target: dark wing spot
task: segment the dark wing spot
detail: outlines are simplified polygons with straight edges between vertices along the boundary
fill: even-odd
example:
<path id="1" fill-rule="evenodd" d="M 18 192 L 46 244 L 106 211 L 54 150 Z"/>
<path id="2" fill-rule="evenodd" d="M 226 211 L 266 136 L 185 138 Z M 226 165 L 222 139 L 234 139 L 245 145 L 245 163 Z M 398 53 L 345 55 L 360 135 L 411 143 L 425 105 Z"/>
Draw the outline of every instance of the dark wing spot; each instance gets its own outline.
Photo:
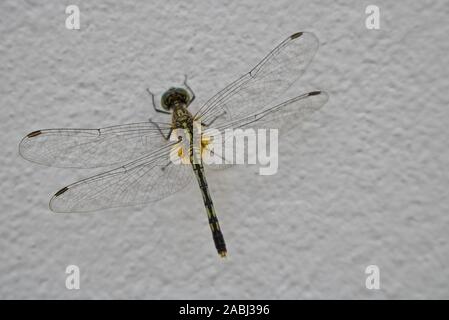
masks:
<path id="1" fill-rule="evenodd" d="M 296 33 L 290 36 L 292 37 L 289 38 L 294 39 L 295 39 L 299 37 L 303 34 L 303 32 L 300 32 Z"/>
<path id="2" fill-rule="evenodd" d="M 41 134 L 42 133 L 41 130 L 36 130 L 38 131 L 34 131 L 28 134 L 27 137 L 29 138 L 37 136 Z"/>
<path id="3" fill-rule="evenodd" d="M 313 92 L 309 92 L 308 95 L 311 96 L 317 95 L 321 94 L 321 91 L 311 91 Z"/>
<path id="4" fill-rule="evenodd" d="M 63 188 L 57 192 L 56 193 L 54 196 L 56 197 L 62 194 L 68 190 L 68 187 L 65 187 Z"/>

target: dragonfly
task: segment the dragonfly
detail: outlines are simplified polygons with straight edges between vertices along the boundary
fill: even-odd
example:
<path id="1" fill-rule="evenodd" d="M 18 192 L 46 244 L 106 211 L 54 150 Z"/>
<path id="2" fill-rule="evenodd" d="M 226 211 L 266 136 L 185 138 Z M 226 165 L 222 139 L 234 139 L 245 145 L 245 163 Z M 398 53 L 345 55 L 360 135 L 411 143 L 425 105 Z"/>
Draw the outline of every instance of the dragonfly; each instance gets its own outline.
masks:
<path id="1" fill-rule="evenodd" d="M 312 32 L 297 32 L 285 39 L 248 72 L 230 84 L 213 96 L 194 113 L 189 107 L 195 99 L 195 94 L 188 84 L 186 75 L 182 87 L 172 87 L 163 93 L 159 103 L 155 94 L 148 89 L 154 111 L 171 118 L 171 122 L 157 122 L 150 119 L 144 122 L 118 125 L 95 129 L 64 128 L 36 130 L 25 136 L 20 143 L 19 152 L 22 157 L 32 162 L 48 166 L 66 168 L 85 168 L 116 167 L 107 171 L 65 186 L 54 194 L 48 206 L 52 211 L 66 213 L 87 212 L 110 208 L 145 204 L 171 195 L 183 189 L 195 177 L 199 185 L 215 247 L 220 257 L 227 257 L 227 248 L 208 186 L 201 152 L 194 152 L 193 143 L 185 150 L 186 140 L 192 140 L 195 122 L 203 129 L 214 128 L 219 134 L 230 128 L 262 128 L 272 126 L 282 129 L 289 123 L 299 124 L 304 118 L 324 105 L 329 98 L 325 91 L 313 91 L 299 95 L 279 103 L 277 101 L 307 69 L 319 46 L 318 38 Z M 178 165 L 168 159 L 172 157 L 188 158 L 187 165 Z M 201 147 L 208 150 L 209 144 L 201 140 Z M 184 131 L 188 139 L 182 139 L 179 130 Z M 226 165 L 228 160 L 222 157 Z"/>

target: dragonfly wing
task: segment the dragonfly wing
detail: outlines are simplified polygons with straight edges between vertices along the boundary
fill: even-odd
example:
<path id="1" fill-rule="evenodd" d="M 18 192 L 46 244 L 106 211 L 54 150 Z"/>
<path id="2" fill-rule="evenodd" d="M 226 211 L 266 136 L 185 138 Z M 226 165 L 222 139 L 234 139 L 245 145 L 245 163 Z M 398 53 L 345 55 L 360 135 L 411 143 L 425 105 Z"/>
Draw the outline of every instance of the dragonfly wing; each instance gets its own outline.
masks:
<path id="1" fill-rule="evenodd" d="M 190 182 L 193 176 L 190 165 L 176 164 L 170 160 L 170 156 L 176 156 L 179 149 L 179 143 L 174 142 L 164 147 L 116 169 L 90 177 L 67 186 L 58 191 L 52 198 L 49 205 L 51 210 L 55 212 L 86 212 L 109 208 L 142 204 L 161 199 L 180 190 Z"/>
<path id="2" fill-rule="evenodd" d="M 299 126 L 313 113 L 319 109 L 328 101 L 329 97 L 327 93 L 323 91 L 313 91 L 290 99 L 286 101 L 276 105 L 254 113 L 242 118 L 220 125 L 216 129 L 223 133 L 227 128 L 240 129 L 252 128 L 255 129 L 263 128 L 270 129 L 278 129 L 281 131 L 289 131 L 292 127 Z"/>
<path id="3" fill-rule="evenodd" d="M 229 85 L 217 94 L 207 101 L 197 113 L 195 118 L 212 127 L 216 127 L 233 119 L 240 119 L 246 116 L 254 113 L 269 105 L 273 100 L 280 97 L 305 71 L 317 50 L 319 45 L 318 39 L 313 33 L 305 32 L 300 32 L 292 35 L 285 40 L 273 50 L 258 64 L 249 72 Z"/>
<path id="4" fill-rule="evenodd" d="M 22 139 L 19 146 L 19 152 L 22 157 L 30 161 L 44 165 L 56 167 L 75 168 L 94 168 L 117 164 L 136 159 L 152 150 L 157 149 L 167 144 L 155 123 L 149 122 L 142 122 L 108 127 L 97 129 L 50 129 L 34 131 Z M 162 133 L 169 132 L 170 124 L 159 124 Z"/>
<path id="5" fill-rule="evenodd" d="M 251 132 L 247 133 L 243 130 L 248 128 L 257 129 L 270 129 L 272 128 L 279 129 L 281 134 L 289 131 L 300 126 L 309 116 L 324 105 L 328 100 L 328 93 L 321 91 L 314 91 L 295 97 L 284 102 L 242 118 L 224 123 L 217 127 L 205 130 L 203 134 L 211 142 L 205 146 L 206 151 L 205 154 L 215 156 L 211 161 L 216 160 L 220 161 L 218 165 L 215 164 L 209 167 L 219 169 L 228 167 L 235 162 L 233 158 L 237 151 L 235 143 L 229 143 L 229 139 L 236 139 L 239 134 L 244 135 L 253 133 Z M 226 134 L 226 129 L 232 129 L 233 136 Z M 242 129 L 242 131 L 235 131 L 235 129 Z M 247 152 L 245 143 L 245 153 Z"/>

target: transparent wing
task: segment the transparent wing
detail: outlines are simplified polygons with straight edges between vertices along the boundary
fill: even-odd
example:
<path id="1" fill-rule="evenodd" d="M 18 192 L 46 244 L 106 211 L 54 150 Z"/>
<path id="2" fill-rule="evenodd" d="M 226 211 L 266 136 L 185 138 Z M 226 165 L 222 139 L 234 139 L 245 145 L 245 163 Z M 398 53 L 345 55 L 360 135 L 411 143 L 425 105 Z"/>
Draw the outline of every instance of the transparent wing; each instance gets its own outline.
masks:
<path id="1" fill-rule="evenodd" d="M 249 72 L 226 87 L 206 102 L 196 114 L 195 118 L 200 120 L 207 125 L 214 127 L 227 123 L 235 119 L 241 119 L 261 110 L 266 107 L 275 99 L 280 98 L 282 93 L 286 91 L 304 72 L 309 64 L 318 48 L 319 44 L 318 40 L 313 33 L 305 32 L 300 32 L 292 35 L 285 40 L 273 50 L 258 64 Z"/>
<path id="2" fill-rule="evenodd" d="M 261 128 L 272 129 L 278 129 L 281 131 L 289 131 L 296 126 L 299 127 L 308 117 L 311 114 L 322 107 L 328 100 L 328 94 L 323 91 L 313 91 L 290 99 L 275 106 L 273 106 L 238 119 L 233 120 L 213 127 L 223 134 L 227 128 L 240 129 L 252 128 L 255 129 Z"/>
<path id="3" fill-rule="evenodd" d="M 158 149 L 167 144 L 154 122 L 142 122 L 108 127 L 97 129 L 50 129 L 34 131 L 22 139 L 19 146 L 19 152 L 22 157 L 30 161 L 44 165 L 56 167 L 77 168 L 93 168 L 117 164 L 136 159 L 153 150 Z M 159 126 L 162 132 L 168 132 L 171 124 L 160 123 Z"/>
<path id="4" fill-rule="evenodd" d="M 250 128 L 255 129 L 279 129 L 281 134 L 291 131 L 292 129 L 299 128 L 304 121 L 314 112 L 322 107 L 328 100 L 328 94 L 322 91 L 315 91 L 301 95 L 269 108 L 265 109 L 242 118 L 233 120 L 210 129 L 206 129 L 203 134 L 206 140 L 211 141 L 205 147 L 207 152 L 219 158 L 220 164 L 214 164 L 209 167 L 214 168 L 221 169 L 230 167 L 234 161 L 234 156 L 237 152 L 235 143 L 230 144 L 226 143 L 229 139 L 233 139 L 239 135 L 244 136 L 253 132 L 248 133 L 242 130 Z M 232 130 L 233 135 L 226 134 L 226 129 L 243 129 L 239 131 Z M 246 144 L 244 151 L 248 152 Z"/>
<path id="5" fill-rule="evenodd" d="M 183 164 L 176 164 L 169 159 L 178 153 L 179 147 L 179 142 L 172 142 L 164 147 L 116 169 L 79 181 L 61 189 L 50 200 L 50 209 L 55 212 L 87 212 L 101 209 L 142 204 L 161 199 L 180 190 L 190 182 L 193 176 L 191 166 Z"/>

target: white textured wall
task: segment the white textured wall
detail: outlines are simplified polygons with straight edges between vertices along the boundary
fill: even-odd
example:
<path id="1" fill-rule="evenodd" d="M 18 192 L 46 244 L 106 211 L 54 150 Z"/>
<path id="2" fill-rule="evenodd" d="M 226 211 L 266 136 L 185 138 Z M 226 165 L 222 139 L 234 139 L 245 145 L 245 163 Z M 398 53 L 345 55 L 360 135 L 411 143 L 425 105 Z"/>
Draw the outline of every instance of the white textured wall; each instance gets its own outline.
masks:
<path id="1" fill-rule="evenodd" d="M 0 106 L 1 110 L 0 161 L 0 298 L 395 298 L 449 298 L 449 189 L 448 156 L 449 114 L 448 1 L 261 1 L 150 1 L 136 5 L 131 1 L 5 1 L 0 2 Z M 190 83 L 197 93 L 199 105 L 229 82 L 244 73 L 285 37 L 302 30 L 314 31 L 321 41 L 320 50 L 294 93 L 320 88 L 329 92 L 331 101 L 304 126 L 299 137 L 282 138 L 279 174 L 269 177 L 257 176 L 255 167 L 239 167 L 221 172 L 208 172 L 209 181 L 231 257 L 222 262 L 215 252 L 199 190 L 194 183 L 182 193 L 142 208 L 113 209 L 91 214 L 55 215 L 48 210 L 48 199 L 60 187 L 98 171 L 47 168 L 27 162 L 17 155 L 18 142 L 29 131 L 51 127 L 93 127 L 145 120 L 153 115 L 145 87 L 160 91 L 182 82 L 184 73 L 190 74 Z M 381 31 L 371 31 L 364 28 L 365 6 L 374 3 L 381 7 Z M 365 289 L 365 266 L 376 263 L 381 269 L 381 290 L 375 292 Z M 76 263 L 81 269 L 81 290 L 71 292 L 65 288 L 65 266 Z M 65 30 L 65 5 L 78 4 L 81 11 L 81 31 Z"/>

